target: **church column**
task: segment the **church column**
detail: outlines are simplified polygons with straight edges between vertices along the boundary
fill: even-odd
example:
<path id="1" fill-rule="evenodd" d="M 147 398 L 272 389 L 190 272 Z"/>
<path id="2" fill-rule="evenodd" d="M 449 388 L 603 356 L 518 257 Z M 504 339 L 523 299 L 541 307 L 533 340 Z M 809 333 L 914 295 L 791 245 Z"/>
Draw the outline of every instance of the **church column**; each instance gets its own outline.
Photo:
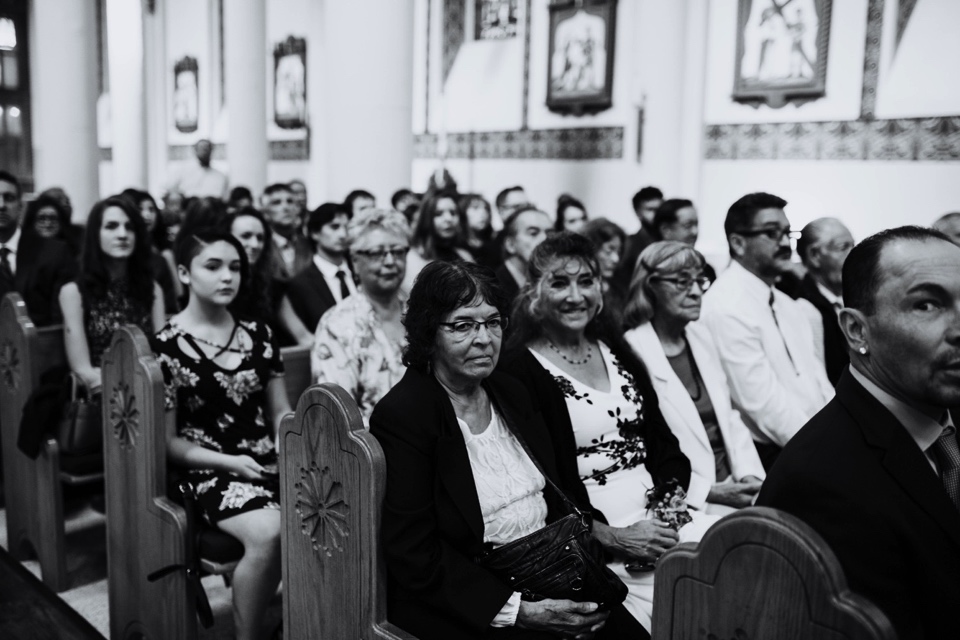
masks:
<path id="1" fill-rule="evenodd" d="M 319 150 L 325 157 L 328 180 L 327 199 L 340 201 L 351 189 L 366 188 L 377 196 L 378 206 L 389 208 L 389 198 L 396 189 L 410 185 L 412 153 L 413 19 L 414 0 L 352 0 L 348 2 L 325 0 L 323 29 L 325 50 L 329 53 L 322 62 L 327 82 L 326 87 L 308 87 L 310 103 L 323 100 L 325 112 L 324 119 L 313 126 L 324 126 L 325 149 Z"/>
<path id="2" fill-rule="evenodd" d="M 30 67 L 32 93 L 31 100 L 31 118 L 33 125 L 33 152 L 35 180 L 38 191 L 53 186 L 62 186 L 73 201 L 75 222 L 82 222 L 99 195 L 98 180 L 99 155 L 96 134 L 96 106 L 98 94 L 97 0 L 73 0 L 65 3 L 58 0 L 32 0 L 30 17 L 31 28 Z"/>
<path id="3" fill-rule="evenodd" d="M 167 137 L 167 82 L 172 69 L 168 70 L 166 63 L 166 2 L 154 2 L 150 11 L 144 15 L 144 57 L 146 106 L 145 106 L 147 186 L 155 196 L 161 196 L 169 179 L 167 167 L 168 150 Z"/>
<path id="4" fill-rule="evenodd" d="M 266 102 L 267 98 L 266 75 L 267 52 L 266 33 L 266 0 L 244 0 L 240 2 L 225 2 L 224 10 L 225 100 L 229 116 L 229 125 L 226 154 L 229 165 L 229 181 L 231 186 L 242 185 L 251 189 L 255 195 L 260 194 L 265 186 L 269 148 L 266 133 Z M 338 58 L 342 64 L 344 58 Z"/>
<path id="5" fill-rule="evenodd" d="M 113 179 L 113 189 L 118 192 L 129 187 L 147 189 L 147 142 L 144 77 L 143 24 L 142 3 L 138 1 L 122 0 L 106 0 L 108 53 L 110 74 L 110 94 L 112 129 Z"/>

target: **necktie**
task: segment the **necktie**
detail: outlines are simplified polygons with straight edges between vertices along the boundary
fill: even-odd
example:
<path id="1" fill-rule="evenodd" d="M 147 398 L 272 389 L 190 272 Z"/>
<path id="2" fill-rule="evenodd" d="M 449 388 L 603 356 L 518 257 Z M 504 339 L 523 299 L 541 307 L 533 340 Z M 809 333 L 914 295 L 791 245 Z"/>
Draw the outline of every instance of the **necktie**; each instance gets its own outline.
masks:
<path id="1" fill-rule="evenodd" d="M 779 324 L 774 306 L 775 298 L 775 294 L 773 289 L 771 289 L 769 304 L 774 321 L 782 341 L 788 357 L 794 369 L 795 373 L 799 374 L 795 363 Z"/>
<path id="2" fill-rule="evenodd" d="M 956 507 L 960 510 L 960 447 L 957 442 L 956 431 L 948 428 L 940 437 L 934 445 L 935 450 L 939 459 L 941 471 L 941 478 L 947 493 Z"/>
<path id="3" fill-rule="evenodd" d="M 341 300 L 345 299 L 350 296 L 350 291 L 347 285 L 346 278 L 346 273 L 341 269 L 336 272 L 336 276 L 339 281 L 339 285 L 341 297 Z"/>
<path id="4" fill-rule="evenodd" d="M 9 260 L 9 256 L 12 251 L 7 247 L 3 245 L 0 249 L 0 278 L 8 280 L 12 283 L 14 278 L 13 273 L 12 266 Z"/>

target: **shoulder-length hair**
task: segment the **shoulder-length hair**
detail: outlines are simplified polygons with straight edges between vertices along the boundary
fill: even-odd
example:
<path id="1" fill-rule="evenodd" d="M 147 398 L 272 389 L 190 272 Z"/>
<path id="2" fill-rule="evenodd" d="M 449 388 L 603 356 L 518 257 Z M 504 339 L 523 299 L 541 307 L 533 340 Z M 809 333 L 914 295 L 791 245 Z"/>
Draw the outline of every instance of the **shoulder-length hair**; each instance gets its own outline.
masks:
<path id="1" fill-rule="evenodd" d="M 274 312 L 274 276 L 279 258 L 276 254 L 272 237 L 272 231 L 263 214 L 253 207 L 245 207 L 222 218 L 219 227 L 221 231 L 232 236 L 232 227 L 235 220 L 244 217 L 252 217 L 260 222 L 264 230 L 264 245 L 257 262 L 248 265 L 245 277 L 248 286 L 243 286 L 234 302 L 235 310 L 239 313 L 267 320 L 272 319 Z M 247 264 L 247 255 L 243 252 L 242 263 Z"/>
<path id="2" fill-rule="evenodd" d="M 466 218 L 464 210 L 458 205 L 458 196 L 455 192 L 441 191 L 426 198 L 421 205 L 411 243 L 420 250 L 423 257 L 428 260 L 434 260 L 437 256 L 436 250 L 438 246 L 461 246 L 466 230 Z M 434 216 L 436 212 L 438 203 L 441 199 L 448 199 L 453 202 L 459 219 L 458 232 L 452 242 L 439 239 L 436 235 L 434 224 Z"/>
<path id="3" fill-rule="evenodd" d="M 463 306 L 485 302 L 495 307 L 503 317 L 507 312 L 507 300 L 493 273 L 488 269 L 471 262 L 457 262 L 451 263 L 436 261 L 425 266 L 416 279 L 408 297 L 406 314 L 402 321 L 406 331 L 407 344 L 403 352 L 402 361 L 405 366 L 425 372 L 429 371 L 436 352 L 436 334 L 445 315 Z"/>
<path id="4" fill-rule="evenodd" d="M 470 233 L 466 213 L 471 205 L 478 202 L 485 208 L 488 218 L 486 226 L 476 233 L 477 237 L 485 241 L 491 239 L 493 235 L 492 220 L 492 209 L 490 204 L 481 194 L 475 193 L 469 193 L 460 196 L 458 202 L 458 206 L 463 215 L 463 224 L 466 234 Z"/>
<path id="5" fill-rule="evenodd" d="M 589 268 L 596 279 L 601 280 L 601 270 L 595 255 L 596 249 L 592 242 L 577 232 L 561 231 L 543 241 L 532 253 L 528 266 L 528 280 L 515 299 L 511 314 L 511 329 L 508 342 L 509 349 L 520 347 L 540 337 L 543 333 L 543 322 L 545 315 L 542 304 L 545 281 L 559 262 L 578 261 Z M 609 344 L 616 341 L 618 332 L 608 310 L 603 307 L 586 326 L 587 338 L 601 340 Z"/>
<path id="6" fill-rule="evenodd" d="M 106 296 L 108 286 L 110 281 L 106 257 L 100 245 L 100 232 L 105 211 L 110 208 L 120 208 L 129 219 L 134 232 L 134 245 L 133 252 L 127 260 L 127 296 L 132 299 L 146 311 L 151 310 L 154 300 L 154 276 L 152 262 L 152 248 L 145 223 L 139 210 L 125 197 L 113 196 L 95 203 L 88 217 L 81 259 L 80 273 L 77 280 L 81 295 L 85 298 L 97 299 Z M 86 310 L 91 305 L 84 305 Z"/>
<path id="7" fill-rule="evenodd" d="M 589 218 L 585 205 L 578 199 L 569 194 L 564 193 L 559 196 L 557 201 L 556 216 L 554 227 L 556 231 L 565 231 L 565 210 L 572 207 L 581 209 L 584 213 L 585 217 Z"/>
<path id="8" fill-rule="evenodd" d="M 629 330 L 651 320 L 656 312 L 654 299 L 650 292 L 649 283 L 651 277 L 675 272 L 685 269 L 693 269 L 702 270 L 706 263 L 704 257 L 690 245 L 675 241 L 660 241 L 650 245 L 640 254 L 630 282 L 624 314 L 624 327 Z"/>
<path id="9" fill-rule="evenodd" d="M 28 203 L 21 226 L 23 239 L 31 238 L 30 243 L 35 238 L 40 239 L 39 235 L 35 230 L 36 219 L 41 209 L 48 207 L 55 209 L 60 225 L 60 230 L 55 238 L 66 243 L 74 250 L 76 249 L 71 232 L 70 212 L 64 205 L 63 201 L 52 196 L 41 194 L 38 198 Z"/>

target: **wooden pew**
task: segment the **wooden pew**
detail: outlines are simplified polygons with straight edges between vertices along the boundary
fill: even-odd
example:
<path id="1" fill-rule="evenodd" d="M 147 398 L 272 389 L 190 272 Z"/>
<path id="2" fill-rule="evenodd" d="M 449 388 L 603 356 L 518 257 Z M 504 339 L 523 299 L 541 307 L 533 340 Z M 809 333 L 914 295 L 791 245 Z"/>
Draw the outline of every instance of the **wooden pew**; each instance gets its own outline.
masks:
<path id="1" fill-rule="evenodd" d="M 896 636 L 886 616 L 868 600 L 850 592 L 838 560 L 822 538 L 810 527 L 791 515 L 770 508 L 750 507 L 725 517 L 708 531 L 699 544 L 684 543 L 665 553 L 656 566 L 652 640 L 668 640 L 701 638 L 734 639 L 776 638 L 780 640 L 894 640 Z"/>
<path id="2" fill-rule="evenodd" d="M 116 639 L 140 637 L 193 640 L 198 636 L 195 603 L 200 582 L 189 578 L 185 569 L 198 541 L 189 539 L 187 514 L 182 506 L 167 497 L 167 451 L 162 373 L 145 335 L 137 327 L 127 326 L 115 332 L 110 348 L 103 358 L 106 488 L 110 625 L 110 637 Z M 298 397 L 301 390 L 294 387 L 309 380 L 309 355 L 304 348 L 283 349 L 288 394 Z M 200 560 L 203 568 L 212 573 L 230 572 L 236 562 Z M 150 582 L 147 576 L 167 567 L 178 568 Z"/>
<path id="3" fill-rule="evenodd" d="M 415 638 L 386 621 L 385 565 L 380 550 L 380 516 L 385 486 L 386 465 L 380 444 L 364 427 L 355 400 L 338 385 L 326 383 L 310 387 L 299 399 L 295 416 L 287 416 L 281 424 L 280 437 L 282 532 L 283 615 L 285 639 L 294 640 L 355 638 L 359 640 Z"/>
<path id="4" fill-rule="evenodd" d="M 97 454 L 82 463 L 83 470 L 70 471 L 63 465 L 57 441 L 48 437 L 42 444 L 38 458 L 32 459 L 19 450 L 17 442 L 25 402 L 39 385 L 41 375 L 48 370 L 66 363 L 62 326 L 37 328 L 29 318 L 25 304 L 19 294 L 13 292 L 6 295 L 0 305 L 0 428 L 2 444 L 8 542 L 11 555 L 18 560 L 27 560 L 33 552 L 39 561 L 43 582 L 58 593 L 69 587 L 65 554 L 65 537 L 62 483 L 77 485 L 98 481 L 103 478 L 102 463 Z"/>

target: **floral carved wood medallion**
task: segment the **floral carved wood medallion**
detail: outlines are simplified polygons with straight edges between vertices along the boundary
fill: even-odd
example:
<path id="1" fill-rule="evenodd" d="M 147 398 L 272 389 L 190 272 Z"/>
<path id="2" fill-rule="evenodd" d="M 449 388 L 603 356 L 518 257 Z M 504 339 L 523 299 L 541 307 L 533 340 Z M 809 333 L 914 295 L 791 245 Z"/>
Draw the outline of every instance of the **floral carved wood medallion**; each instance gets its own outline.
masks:
<path id="1" fill-rule="evenodd" d="M 314 551 L 329 557 L 336 551 L 343 552 L 342 540 L 350 534 L 347 519 L 350 509 L 349 505 L 345 502 L 342 484 L 331 476 L 330 466 L 321 469 L 313 462 L 309 469 L 300 468 L 300 482 L 296 483 L 297 495 L 296 510 L 301 519 L 301 530 L 303 534 L 310 537 Z"/>
<path id="2" fill-rule="evenodd" d="M 0 345 L 0 378 L 10 392 L 14 391 L 19 388 L 20 380 L 20 364 L 18 352 L 12 341 L 8 339 L 3 341 Z"/>
<path id="3" fill-rule="evenodd" d="M 121 382 L 113 390 L 110 402 L 110 422 L 114 436 L 120 442 L 121 448 L 126 449 L 134 447 L 139 434 L 139 411 L 136 407 L 136 397 L 130 392 L 129 385 Z"/>

